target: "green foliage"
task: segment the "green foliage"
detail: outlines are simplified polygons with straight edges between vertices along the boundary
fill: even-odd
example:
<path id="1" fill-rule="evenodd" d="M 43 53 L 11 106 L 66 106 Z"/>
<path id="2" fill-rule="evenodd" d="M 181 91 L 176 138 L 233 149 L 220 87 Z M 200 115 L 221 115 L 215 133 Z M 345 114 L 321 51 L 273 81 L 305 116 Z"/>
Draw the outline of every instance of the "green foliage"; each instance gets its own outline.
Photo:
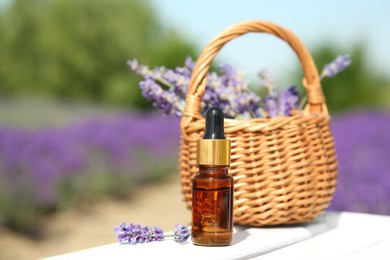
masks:
<path id="1" fill-rule="evenodd" d="M 388 93 L 389 79 L 387 79 L 372 68 L 370 66 L 365 48 L 363 44 L 359 44 L 346 51 L 336 47 L 329 43 L 316 47 L 312 54 L 318 69 L 320 73 L 326 64 L 332 61 L 337 55 L 344 54 L 349 54 L 352 59 L 352 63 L 346 70 L 341 72 L 333 78 L 324 78 L 321 82 L 326 99 L 327 105 L 331 113 L 344 111 L 359 107 L 382 107 L 390 105 L 389 101 L 382 97 Z M 297 78 L 296 82 L 300 82 Z"/>
<path id="2" fill-rule="evenodd" d="M 141 107 L 148 103 L 141 96 L 138 86 L 139 78 L 128 71 L 126 64 L 127 59 L 138 58 L 142 63 L 154 65 L 176 66 L 183 63 L 186 56 L 194 54 L 194 49 L 191 44 L 182 40 L 172 29 L 163 27 L 155 16 L 147 1 L 135 0 L 131 1 L 123 0 L 96 0 L 92 1 L 82 0 L 14 0 L 12 4 L 0 14 L 0 95 L 36 95 L 54 97 L 58 99 L 85 101 L 129 106 L 130 105 Z"/>

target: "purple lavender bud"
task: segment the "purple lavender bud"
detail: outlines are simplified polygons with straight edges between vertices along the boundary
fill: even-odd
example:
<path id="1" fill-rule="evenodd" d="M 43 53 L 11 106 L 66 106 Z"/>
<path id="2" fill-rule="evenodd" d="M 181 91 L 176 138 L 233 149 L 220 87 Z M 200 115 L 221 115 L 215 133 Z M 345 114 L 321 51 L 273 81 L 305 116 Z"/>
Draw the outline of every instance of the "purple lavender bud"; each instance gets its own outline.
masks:
<path id="1" fill-rule="evenodd" d="M 187 227 L 182 225 L 176 224 L 176 228 L 177 228 L 174 232 L 174 239 L 176 242 L 180 242 L 180 243 L 185 241 L 190 237 L 190 233 Z"/>
<path id="2" fill-rule="evenodd" d="M 276 95 L 274 95 L 270 94 L 264 98 L 264 103 L 266 110 L 268 113 L 268 117 L 272 118 L 278 115 L 278 100 Z"/>
<path id="3" fill-rule="evenodd" d="M 116 226 L 115 225 L 114 230 L 117 236 L 119 243 L 123 244 L 124 243 L 129 243 L 131 235 L 130 229 L 128 225 L 125 224 L 127 223 L 123 223 L 119 226 Z"/>
<path id="4" fill-rule="evenodd" d="M 215 92 L 217 95 L 218 102 L 219 101 L 228 101 L 229 99 L 233 94 L 233 92 L 228 89 L 222 87 L 220 88 L 215 90 Z"/>
<path id="5" fill-rule="evenodd" d="M 195 66 L 196 62 L 192 60 L 192 58 L 191 57 L 187 57 L 185 61 L 185 66 L 188 70 L 192 72 Z"/>
<path id="6" fill-rule="evenodd" d="M 251 92 L 245 92 L 240 95 L 238 95 L 235 99 L 235 107 L 237 111 L 237 115 L 238 113 L 240 115 L 242 119 L 249 119 L 255 117 L 256 117 L 256 112 L 259 108 L 259 104 L 261 100 L 260 97 L 255 94 Z"/>
<path id="7" fill-rule="evenodd" d="M 150 78 L 146 78 L 145 80 L 140 82 L 139 85 L 142 91 L 142 95 L 147 99 L 150 100 L 154 100 L 162 94 L 163 90 L 158 84 Z"/>
<path id="8" fill-rule="evenodd" d="M 130 238 L 129 243 L 134 245 L 140 242 L 142 243 L 143 241 L 143 236 L 142 229 L 141 225 L 137 224 L 130 224 L 129 227 L 131 233 L 130 234 Z"/>
<path id="9" fill-rule="evenodd" d="M 153 241 L 162 241 L 164 238 L 164 233 L 162 229 L 160 227 L 156 226 L 154 227 L 153 236 Z"/>
<path id="10" fill-rule="evenodd" d="M 142 91 L 142 94 L 146 99 L 154 101 L 152 105 L 165 113 L 163 114 L 170 115 L 181 115 L 182 111 L 184 107 L 180 99 L 174 92 L 162 89 L 160 85 L 158 85 L 155 81 L 148 77 L 145 80 L 140 82 L 139 84 Z"/>
<path id="11" fill-rule="evenodd" d="M 242 73 L 237 69 L 230 65 L 226 64 L 225 64 L 221 66 L 220 67 L 222 74 L 220 77 L 220 80 L 223 86 L 231 91 L 235 93 L 241 93 L 248 90 L 248 85 L 246 81 L 243 73 Z"/>
<path id="12" fill-rule="evenodd" d="M 351 59 L 349 55 L 340 55 L 338 56 L 337 56 L 335 60 L 334 60 L 330 63 L 326 65 L 325 66 L 321 74 L 321 78 L 328 77 L 332 78 L 333 77 L 340 72 L 346 69 L 351 63 Z"/>
<path id="13" fill-rule="evenodd" d="M 169 86 L 169 90 L 183 97 L 184 98 L 187 92 L 192 72 L 190 71 L 185 67 L 178 67 L 174 70 L 176 71 L 171 70 L 167 70 L 162 74 L 161 79 L 163 79 Z"/>
<path id="14" fill-rule="evenodd" d="M 291 112 L 291 110 L 299 108 L 298 107 L 299 97 L 299 93 L 296 87 L 292 86 L 282 92 L 279 98 L 279 113 L 277 114 L 282 115 L 289 116 Z"/>
<path id="15" fill-rule="evenodd" d="M 143 242 L 148 242 L 153 241 L 153 232 L 151 228 L 147 226 L 143 226 L 145 227 L 142 227 L 143 237 Z"/>
<path id="16" fill-rule="evenodd" d="M 232 66 L 228 64 L 224 64 L 220 66 L 220 70 L 222 71 L 222 75 L 221 78 L 223 83 L 227 85 L 228 85 L 229 81 L 234 81 L 237 73 L 236 74 L 236 69 Z"/>

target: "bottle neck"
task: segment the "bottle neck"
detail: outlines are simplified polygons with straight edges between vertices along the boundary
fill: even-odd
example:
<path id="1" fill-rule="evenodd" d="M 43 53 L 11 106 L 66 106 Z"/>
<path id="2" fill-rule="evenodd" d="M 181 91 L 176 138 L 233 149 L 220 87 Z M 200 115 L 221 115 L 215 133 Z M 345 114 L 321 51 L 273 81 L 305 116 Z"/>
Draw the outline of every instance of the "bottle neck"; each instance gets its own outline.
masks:
<path id="1" fill-rule="evenodd" d="M 228 173 L 228 170 L 229 166 L 225 165 L 198 165 L 199 169 L 199 173 L 202 174 L 209 174 L 224 175 Z"/>

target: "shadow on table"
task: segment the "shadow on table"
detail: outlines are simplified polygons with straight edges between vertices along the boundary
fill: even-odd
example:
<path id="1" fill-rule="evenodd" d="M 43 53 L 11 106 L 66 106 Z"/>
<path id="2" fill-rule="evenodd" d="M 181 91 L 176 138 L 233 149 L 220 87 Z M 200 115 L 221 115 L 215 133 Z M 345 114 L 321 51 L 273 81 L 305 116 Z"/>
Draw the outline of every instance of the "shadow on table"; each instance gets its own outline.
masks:
<path id="1" fill-rule="evenodd" d="M 336 212 L 326 212 L 326 214 L 321 215 L 312 221 L 307 223 L 297 224 L 297 226 L 301 226 L 301 227 L 306 229 L 311 235 L 311 236 L 315 236 L 325 232 L 329 231 L 338 227 L 340 218 L 340 213 Z"/>
<path id="2" fill-rule="evenodd" d="M 300 223 L 294 224 L 279 225 L 264 227 L 265 228 L 303 228 L 310 233 L 311 238 L 312 237 L 331 230 L 338 227 L 341 213 L 337 212 L 327 212 L 321 215 L 320 215 L 313 220 L 309 222 Z"/>
<path id="3" fill-rule="evenodd" d="M 326 214 L 321 215 L 314 219 L 313 221 L 305 223 L 292 224 L 282 225 L 278 225 L 258 227 L 265 230 L 277 229 L 282 228 L 302 228 L 306 230 L 310 235 L 309 237 L 313 237 L 326 232 L 338 227 L 340 218 L 340 213 L 336 212 L 326 212 Z M 257 227 L 245 226 L 235 226 L 235 231 L 233 237 L 232 245 L 237 244 L 245 240 L 250 234 L 248 231 L 249 228 L 255 228 Z"/>
<path id="4" fill-rule="evenodd" d="M 249 236 L 249 232 L 245 229 L 249 227 L 247 226 L 235 226 L 235 231 L 233 235 L 232 243 L 230 244 L 234 245 L 239 243 L 243 241 Z"/>

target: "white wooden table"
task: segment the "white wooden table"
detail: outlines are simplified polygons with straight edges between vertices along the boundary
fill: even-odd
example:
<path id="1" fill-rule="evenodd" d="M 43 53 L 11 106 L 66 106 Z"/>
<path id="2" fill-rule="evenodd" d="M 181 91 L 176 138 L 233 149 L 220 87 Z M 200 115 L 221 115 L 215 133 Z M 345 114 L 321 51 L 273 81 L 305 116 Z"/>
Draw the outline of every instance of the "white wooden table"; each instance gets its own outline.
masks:
<path id="1" fill-rule="evenodd" d="M 328 212 L 310 223 L 277 227 L 255 228 L 235 227 L 232 245 L 225 247 L 205 247 L 195 246 L 190 242 L 179 244 L 171 240 L 133 245 L 122 245 L 116 243 L 51 257 L 46 259 L 156 259 L 211 259 L 215 260 L 220 259 L 344 259 L 390 259 L 390 216 L 385 216 L 345 212 L 340 213 Z"/>

